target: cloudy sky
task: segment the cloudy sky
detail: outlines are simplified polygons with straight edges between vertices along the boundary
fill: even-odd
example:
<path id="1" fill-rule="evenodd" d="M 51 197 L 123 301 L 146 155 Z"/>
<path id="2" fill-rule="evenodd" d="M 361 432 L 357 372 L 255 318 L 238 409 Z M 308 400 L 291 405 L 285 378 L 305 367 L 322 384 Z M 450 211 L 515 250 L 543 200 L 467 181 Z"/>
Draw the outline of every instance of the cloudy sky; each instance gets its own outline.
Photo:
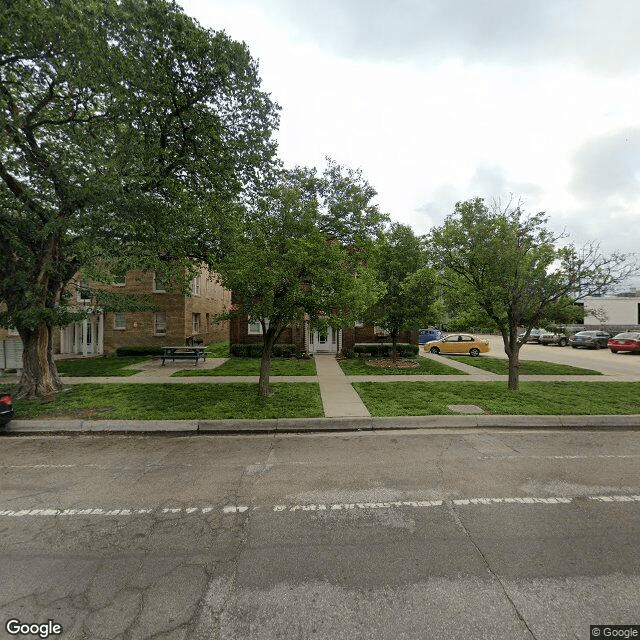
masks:
<path id="1" fill-rule="evenodd" d="M 245 41 L 259 64 L 264 88 L 282 108 L 278 138 L 280 156 L 287 166 L 298 164 L 321 167 L 326 154 L 346 165 L 360 168 L 378 192 L 378 203 L 395 220 L 409 224 L 419 233 L 425 233 L 453 210 L 455 202 L 477 196 L 505 201 L 512 195 L 523 198 L 527 211 L 547 211 L 554 230 L 566 230 L 577 244 L 598 238 L 604 251 L 640 252 L 640 2 L 636 0 L 243 0 L 179 0 L 186 12 L 207 27 L 225 30 L 232 38 Z"/>

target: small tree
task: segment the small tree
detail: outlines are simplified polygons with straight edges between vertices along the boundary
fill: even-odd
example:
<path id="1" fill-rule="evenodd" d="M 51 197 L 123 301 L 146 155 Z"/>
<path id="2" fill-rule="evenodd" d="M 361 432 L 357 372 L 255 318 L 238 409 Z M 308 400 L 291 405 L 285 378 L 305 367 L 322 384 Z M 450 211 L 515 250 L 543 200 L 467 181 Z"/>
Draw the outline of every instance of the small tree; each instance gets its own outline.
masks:
<path id="1" fill-rule="evenodd" d="M 381 289 L 366 264 L 370 244 L 385 219 L 370 201 L 375 193 L 356 171 L 346 170 L 331 162 L 323 176 L 317 176 L 315 170 L 299 169 L 283 172 L 278 183 L 268 189 L 246 213 L 244 227 L 239 229 L 227 258 L 218 265 L 221 283 L 236 294 L 239 302 L 231 315 L 247 315 L 252 321 L 261 323 L 264 346 L 260 369 L 259 396 L 269 396 L 269 374 L 273 346 L 287 326 L 308 320 L 312 323 L 335 324 L 345 320 L 354 321 L 375 301 Z"/>
<path id="2" fill-rule="evenodd" d="M 435 300 L 435 272 L 426 265 L 426 255 L 420 238 L 416 236 L 409 226 L 395 223 L 389 230 L 381 235 L 376 244 L 373 263 L 378 281 L 385 286 L 386 292 L 368 312 L 365 316 L 370 322 L 386 330 L 390 335 L 392 342 L 392 357 L 395 364 L 397 357 L 396 345 L 399 333 L 430 322 Z"/>
<path id="3" fill-rule="evenodd" d="M 454 213 L 447 217 L 441 227 L 432 230 L 429 239 L 429 250 L 433 260 L 443 271 L 443 286 L 457 289 L 457 295 L 471 307 L 480 307 L 499 330 L 509 362 L 508 389 L 517 390 L 519 382 L 519 350 L 526 341 L 532 328 L 549 323 L 571 322 L 579 311 L 575 302 L 587 296 L 602 293 L 609 287 L 626 279 L 635 269 L 623 255 L 617 253 L 607 257 L 601 254 L 597 245 L 589 245 L 579 251 L 573 245 L 557 248 L 556 244 L 560 238 L 547 229 L 547 219 L 543 213 L 526 215 L 519 205 L 500 208 L 497 204 L 490 210 L 480 198 L 456 204 Z M 524 336 L 518 338 L 519 327 L 525 327 Z"/>

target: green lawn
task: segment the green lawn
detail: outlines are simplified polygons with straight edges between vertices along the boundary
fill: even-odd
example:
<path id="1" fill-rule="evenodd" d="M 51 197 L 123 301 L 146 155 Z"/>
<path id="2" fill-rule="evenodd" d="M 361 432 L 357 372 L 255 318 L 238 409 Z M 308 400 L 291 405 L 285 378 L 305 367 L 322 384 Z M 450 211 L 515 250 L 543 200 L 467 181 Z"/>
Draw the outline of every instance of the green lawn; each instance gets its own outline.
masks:
<path id="1" fill-rule="evenodd" d="M 149 356 L 131 356 L 123 357 L 112 356 L 83 359 L 69 359 L 56 361 L 56 367 L 61 376 L 84 377 L 109 376 L 132 376 L 141 370 L 126 370 L 124 367 L 151 360 Z"/>
<path id="2" fill-rule="evenodd" d="M 275 394 L 261 400 L 257 395 L 257 384 L 238 383 L 224 384 L 124 384 L 85 384 L 73 385 L 49 402 L 42 403 L 38 400 L 14 400 L 15 418 L 55 417 L 60 418 L 112 419 L 138 419 L 143 420 L 166 419 L 249 419 L 288 417 L 323 417 L 323 409 L 318 385 L 314 383 L 275 383 L 270 385 Z"/>
<path id="3" fill-rule="evenodd" d="M 402 382 L 386 383 L 366 382 L 353 383 L 354 387 L 373 416 L 434 415 L 453 414 L 446 405 L 455 404 L 475 404 L 491 414 L 533 415 L 592 414 L 640 414 L 640 382 L 521 382 L 519 392 L 509 392 L 505 382 Z"/>
<path id="4" fill-rule="evenodd" d="M 597 371 L 561 364 L 542 361 L 528 360 L 520 360 L 520 366 L 519 373 L 522 375 L 602 375 Z M 494 373 L 502 375 L 508 375 L 508 361 L 504 359 L 487 356 L 482 356 L 474 358 L 466 356 L 445 356 L 448 358 Z"/>
<path id="5" fill-rule="evenodd" d="M 391 366 L 385 368 L 368 365 L 364 359 L 351 359 L 343 360 L 339 362 L 341 368 L 346 375 L 465 375 L 465 373 L 438 361 L 421 357 L 415 358 L 419 366 L 416 368 L 395 368 Z M 392 364 L 391 359 L 389 359 L 389 364 Z"/>
<path id="6" fill-rule="evenodd" d="M 210 376 L 258 376 L 260 372 L 260 358 L 231 358 L 215 369 L 188 369 L 176 371 L 171 377 Z M 277 376 L 312 376 L 316 375 L 315 363 L 312 359 L 306 360 L 272 358 L 271 363 L 270 375 Z"/>
<path id="7" fill-rule="evenodd" d="M 206 352 L 208 357 L 229 357 L 230 353 L 229 351 L 230 347 L 229 340 L 213 343 L 206 346 Z"/>

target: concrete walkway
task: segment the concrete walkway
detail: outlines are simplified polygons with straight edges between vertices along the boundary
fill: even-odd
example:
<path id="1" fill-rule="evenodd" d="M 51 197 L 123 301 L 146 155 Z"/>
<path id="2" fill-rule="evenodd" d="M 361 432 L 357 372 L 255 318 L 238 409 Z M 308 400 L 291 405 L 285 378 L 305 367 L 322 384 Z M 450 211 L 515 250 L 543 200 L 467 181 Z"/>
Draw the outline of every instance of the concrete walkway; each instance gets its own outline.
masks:
<path id="1" fill-rule="evenodd" d="M 324 409 L 325 417 L 370 417 L 370 413 L 343 372 L 333 354 L 317 354 L 315 358 L 317 377 Z"/>

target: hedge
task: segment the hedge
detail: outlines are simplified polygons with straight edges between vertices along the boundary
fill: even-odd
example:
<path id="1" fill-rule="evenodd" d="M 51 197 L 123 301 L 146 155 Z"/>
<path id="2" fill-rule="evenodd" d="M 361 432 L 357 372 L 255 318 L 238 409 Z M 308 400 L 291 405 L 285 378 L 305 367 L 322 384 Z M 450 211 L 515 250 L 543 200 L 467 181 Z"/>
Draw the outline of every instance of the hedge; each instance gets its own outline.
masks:
<path id="1" fill-rule="evenodd" d="M 342 350 L 347 357 L 351 357 L 349 351 L 356 356 L 367 353 L 377 357 L 387 357 L 391 356 L 393 345 L 389 343 L 384 343 L 380 344 L 355 344 L 351 350 Z M 397 354 L 401 357 L 417 356 L 419 349 L 418 345 L 407 343 L 396 343 Z"/>
<path id="2" fill-rule="evenodd" d="M 116 349 L 116 356 L 144 356 L 149 355 L 151 356 L 162 355 L 163 351 L 162 347 L 152 346 L 128 346 L 124 347 L 120 347 Z"/>
<path id="3" fill-rule="evenodd" d="M 254 344 L 234 344 L 230 346 L 230 352 L 233 357 L 250 357 L 255 358 L 262 357 L 264 346 L 261 342 Z M 272 355 L 274 357 L 290 357 L 295 355 L 297 350 L 295 344 L 276 344 L 273 346 Z"/>

